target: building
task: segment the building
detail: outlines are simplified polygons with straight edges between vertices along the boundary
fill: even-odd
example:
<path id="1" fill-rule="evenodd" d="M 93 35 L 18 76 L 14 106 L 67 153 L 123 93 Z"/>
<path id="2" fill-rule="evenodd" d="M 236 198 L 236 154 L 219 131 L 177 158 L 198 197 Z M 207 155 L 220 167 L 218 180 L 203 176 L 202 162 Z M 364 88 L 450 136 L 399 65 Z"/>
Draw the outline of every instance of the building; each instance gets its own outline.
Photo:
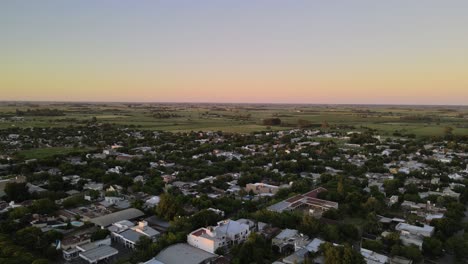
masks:
<path id="1" fill-rule="evenodd" d="M 136 244 L 139 241 L 141 237 L 145 236 L 155 241 L 160 234 L 161 233 L 156 230 L 148 226 L 146 221 L 141 221 L 135 226 L 132 222 L 125 220 L 115 223 L 107 229 L 111 232 L 111 237 L 116 241 L 122 243 L 126 247 L 134 249 Z"/>
<path id="2" fill-rule="evenodd" d="M 135 219 L 139 217 L 144 216 L 143 212 L 137 209 L 133 208 L 129 208 L 124 210 L 105 215 L 94 218 L 89 221 L 93 223 L 102 228 L 108 227 L 114 223 L 124 220 L 130 220 Z"/>
<path id="3" fill-rule="evenodd" d="M 272 239 L 272 245 L 279 253 L 294 252 L 298 250 L 296 249 L 302 248 L 307 244 L 310 242 L 307 236 L 303 235 L 298 232 L 298 230 L 292 229 L 283 229 L 277 236 Z"/>
<path id="4" fill-rule="evenodd" d="M 90 264 L 97 263 L 101 261 L 111 261 L 113 256 L 118 255 L 118 250 L 110 246 L 111 244 L 111 238 L 107 238 L 102 240 L 92 242 L 84 243 L 80 243 L 72 247 L 68 247 L 67 249 L 63 249 L 63 255 L 65 260 L 69 261 L 75 258 L 79 257 Z"/>
<path id="5" fill-rule="evenodd" d="M 189 245 L 185 243 L 179 243 L 168 247 L 161 251 L 157 256 L 142 264 L 171 264 L 175 263 L 180 264 L 205 264 L 212 263 L 218 256 L 195 247 Z"/>
<path id="6" fill-rule="evenodd" d="M 395 230 L 400 231 L 400 238 L 403 244 L 407 246 L 411 245 L 415 245 L 419 247 L 419 249 L 422 249 L 423 241 L 425 237 L 431 237 L 434 233 L 434 227 L 428 225 L 418 226 L 412 225 L 405 223 L 399 223 L 395 228 Z"/>
<path id="7" fill-rule="evenodd" d="M 270 206 L 267 209 L 271 211 L 278 212 L 297 210 L 306 210 L 312 215 L 320 217 L 325 211 L 332 209 L 338 209 L 338 203 L 317 198 L 317 195 L 322 192 L 327 191 L 325 188 L 320 187 L 307 193 L 299 195 L 292 197 Z"/>
<path id="8" fill-rule="evenodd" d="M 394 228 L 398 231 L 403 232 L 407 232 L 411 234 L 426 237 L 431 237 L 434 233 L 434 227 L 429 225 L 417 226 L 405 223 L 400 223 Z"/>
<path id="9" fill-rule="evenodd" d="M 367 249 L 361 248 L 360 252 L 361 254 L 364 258 L 367 264 L 386 264 L 390 263 L 390 258 L 386 256 Z"/>
<path id="10" fill-rule="evenodd" d="M 246 185 L 245 190 L 248 192 L 252 192 L 255 194 L 269 194 L 273 195 L 277 193 L 281 187 L 282 188 L 287 187 L 287 185 L 285 186 L 277 186 L 264 183 L 250 183 Z"/>
<path id="11" fill-rule="evenodd" d="M 158 205 L 160 201 L 160 197 L 158 196 L 153 196 L 151 197 L 145 201 L 144 206 L 147 208 L 153 208 Z"/>
<path id="12" fill-rule="evenodd" d="M 100 246 L 83 252 L 79 253 L 80 258 L 81 258 L 91 264 L 98 263 L 98 262 L 111 259 L 112 257 L 118 254 L 118 250 L 110 246 L 104 245 L 105 246 Z"/>
<path id="13" fill-rule="evenodd" d="M 218 222 L 218 225 L 214 227 L 200 228 L 192 232 L 187 236 L 187 240 L 188 244 L 201 249 L 210 253 L 214 254 L 218 248 L 229 247 L 234 244 L 237 244 L 242 242 L 247 238 L 250 233 L 250 229 L 249 225 L 232 220 L 229 219 Z"/>

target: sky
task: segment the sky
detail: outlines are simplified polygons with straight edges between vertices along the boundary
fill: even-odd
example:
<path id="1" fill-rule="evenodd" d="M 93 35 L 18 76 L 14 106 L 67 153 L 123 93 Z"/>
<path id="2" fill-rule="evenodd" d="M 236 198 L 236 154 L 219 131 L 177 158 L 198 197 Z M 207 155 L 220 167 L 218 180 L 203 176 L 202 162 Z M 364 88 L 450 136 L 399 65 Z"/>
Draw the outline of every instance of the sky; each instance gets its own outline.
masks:
<path id="1" fill-rule="evenodd" d="M 136 0 L 132 1 L 108 0 L 52 1 L 6 0 L 0 2 L 0 100 L 166 102 L 316 103 L 345 104 L 468 104 L 468 0 L 377 1 L 373 0 L 231 0 L 165 0 Z"/>

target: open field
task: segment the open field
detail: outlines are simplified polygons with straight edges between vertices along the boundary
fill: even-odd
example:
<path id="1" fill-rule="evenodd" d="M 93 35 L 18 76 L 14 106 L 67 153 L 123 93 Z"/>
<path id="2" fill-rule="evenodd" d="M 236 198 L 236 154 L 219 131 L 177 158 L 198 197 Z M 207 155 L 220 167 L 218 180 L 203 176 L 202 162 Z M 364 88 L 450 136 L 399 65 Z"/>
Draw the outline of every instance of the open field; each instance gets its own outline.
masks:
<path id="1" fill-rule="evenodd" d="M 18 156 L 22 156 L 26 159 L 42 159 L 50 157 L 57 155 L 64 155 L 72 153 L 76 153 L 87 152 L 91 150 L 90 148 L 74 148 L 56 147 L 52 147 L 50 148 L 38 148 L 27 150 L 22 150 L 17 153 Z"/>
<path id="2" fill-rule="evenodd" d="M 83 124 L 93 119 L 101 123 L 110 123 L 125 126 L 136 126 L 142 129 L 173 131 L 220 131 L 245 133 L 270 129 L 278 130 L 298 127 L 299 120 L 307 122 L 310 127 L 318 127 L 325 122 L 331 125 L 348 125 L 356 128 L 367 127 L 377 129 L 384 135 L 390 135 L 397 131 L 418 136 L 433 136 L 442 135 L 446 127 L 454 127 L 454 134 L 468 134 L 468 106 L 413 106 L 369 105 L 306 105 L 238 104 L 152 103 L 36 103 L 2 102 L 0 106 L 0 129 L 12 127 L 59 127 Z M 60 116 L 23 116 L 24 121 L 11 120 L 12 117 L 18 116 L 16 110 L 26 111 L 30 110 L 45 109 L 57 109 L 64 113 Z M 276 126 L 268 127 L 262 124 L 264 118 L 280 117 L 283 126 Z"/>

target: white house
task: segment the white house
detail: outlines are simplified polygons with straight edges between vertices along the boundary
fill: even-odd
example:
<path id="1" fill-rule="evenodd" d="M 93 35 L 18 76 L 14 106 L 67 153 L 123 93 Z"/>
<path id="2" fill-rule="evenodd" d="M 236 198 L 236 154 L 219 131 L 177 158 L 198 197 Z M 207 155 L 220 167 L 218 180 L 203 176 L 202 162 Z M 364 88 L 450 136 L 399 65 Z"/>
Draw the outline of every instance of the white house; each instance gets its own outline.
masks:
<path id="1" fill-rule="evenodd" d="M 215 227 L 200 228 L 190 233 L 187 237 L 187 243 L 195 247 L 211 253 L 215 253 L 218 248 L 226 247 L 243 242 L 247 238 L 250 233 L 249 225 L 232 220 L 227 219 L 219 222 Z"/>

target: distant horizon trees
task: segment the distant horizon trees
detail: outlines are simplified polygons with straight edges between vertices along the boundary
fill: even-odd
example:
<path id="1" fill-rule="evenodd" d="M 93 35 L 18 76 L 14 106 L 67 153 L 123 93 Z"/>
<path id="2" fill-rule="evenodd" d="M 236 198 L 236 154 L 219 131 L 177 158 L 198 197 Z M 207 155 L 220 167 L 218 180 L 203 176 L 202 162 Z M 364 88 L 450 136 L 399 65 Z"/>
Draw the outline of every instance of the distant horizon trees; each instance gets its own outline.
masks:
<path id="1" fill-rule="evenodd" d="M 43 109 L 28 109 L 25 111 L 21 111 L 23 110 L 16 109 L 16 115 L 19 116 L 63 116 L 65 115 L 64 111 L 56 109 L 53 109 L 45 108 Z"/>
<path id="2" fill-rule="evenodd" d="M 282 122 L 280 118 L 265 118 L 267 119 L 263 119 L 263 125 L 270 126 L 277 126 L 281 125 Z"/>

